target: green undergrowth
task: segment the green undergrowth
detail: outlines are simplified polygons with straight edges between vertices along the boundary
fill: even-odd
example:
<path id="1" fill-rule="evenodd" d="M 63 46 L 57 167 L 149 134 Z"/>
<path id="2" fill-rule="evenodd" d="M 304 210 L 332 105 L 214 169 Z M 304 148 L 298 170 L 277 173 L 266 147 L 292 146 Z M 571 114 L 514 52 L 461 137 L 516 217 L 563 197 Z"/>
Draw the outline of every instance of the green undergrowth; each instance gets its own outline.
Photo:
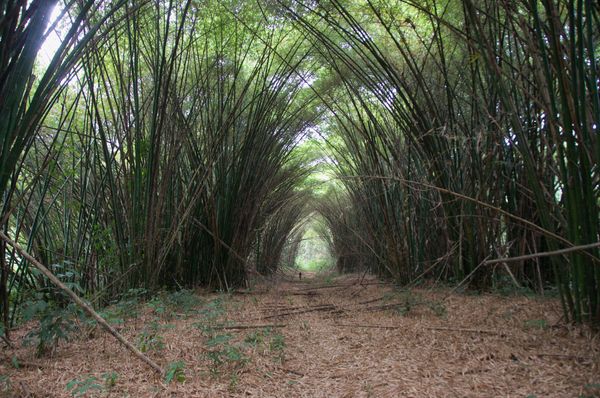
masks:
<path id="1" fill-rule="evenodd" d="M 150 355 L 163 355 L 168 343 L 166 333 L 176 326 L 171 322 L 178 319 L 193 319 L 192 327 L 200 332 L 202 339 L 198 359 L 206 364 L 206 372 L 213 377 L 227 380 L 231 391 L 235 391 L 241 376 L 256 355 L 271 359 L 274 364 L 282 364 L 285 360 L 286 340 L 281 331 L 269 327 L 237 330 L 227 315 L 240 309 L 227 293 L 203 299 L 188 289 L 172 292 L 160 292 L 150 297 L 146 290 L 137 289 L 129 291 L 119 300 L 98 312 L 112 325 L 123 325 L 123 329 L 133 331 L 135 336 L 130 339 L 141 352 Z M 38 355 L 43 355 L 55 348 L 60 340 L 82 336 L 86 338 L 94 335 L 88 331 L 97 329 L 97 324 L 72 305 L 62 308 L 41 301 L 33 302 L 26 309 L 24 318 L 38 322 L 27 337 L 26 342 L 37 344 Z M 101 375 L 83 374 L 68 381 L 65 386 L 65 391 L 72 396 L 107 395 L 119 382 L 119 374 L 110 370 Z M 186 363 L 179 359 L 165 365 L 164 383 L 184 382 L 191 371 L 186 369 Z M 11 391 L 10 379 L 5 375 L 0 380 L 0 391 Z"/>
<path id="2" fill-rule="evenodd" d="M 201 358 L 207 362 L 210 375 L 216 378 L 224 378 L 228 380 L 230 392 L 235 390 L 242 372 L 251 364 L 253 356 L 270 357 L 275 364 L 282 364 L 285 358 L 285 336 L 270 328 L 264 328 L 245 333 L 231 333 L 220 328 L 209 329 L 203 328 L 204 342 L 204 353 Z"/>
<path id="3" fill-rule="evenodd" d="M 114 326 L 124 325 L 128 320 L 140 318 L 147 313 L 151 318 L 150 323 L 143 328 L 138 337 L 138 346 L 144 352 L 150 350 L 159 350 L 163 344 L 159 331 L 170 326 L 160 325 L 161 321 L 190 317 L 197 311 L 206 311 L 201 307 L 203 300 L 191 290 L 182 290 L 171 292 L 161 291 L 149 298 L 150 294 L 146 289 L 132 289 L 122 294 L 120 298 L 98 312 L 108 323 Z M 56 300 L 50 300 L 42 293 L 37 293 L 25 302 L 21 316 L 21 322 L 34 322 L 34 327 L 28 332 L 23 341 L 24 345 L 36 346 L 36 355 L 43 356 L 52 352 L 61 340 L 68 340 L 75 336 L 93 336 L 93 332 L 97 327 L 97 322 L 85 314 L 79 307 L 72 303 L 66 305 Z"/>
<path id="4" fill-rule="evenodd" d="M 447 310 L 442 300 L 432 299 L 425 298 L 422 294 L 409 290 L 394 290 L 383 295 L 382 301 L 384 306 L 390 305 L 390 309 L 402 316 L 407 316 L 417 310 L 422 309 L 429 311 L 434 315 L 441 318 L 447 318 Z"/>
<path id="5" fill-rule="evenodd" d="M 226 302 L 223 297 L 219 297 L 206 303 L 198 312 L 199 320 L 193 324 L 194 328 L 200 331 L 203 341 L 203 352 L 198 358 L 207 363 L 207 371 L 213 378 L 224 378 L 228 380 L 230 391 L 235 391 L 242 373 L 251 364 L 251 358 L 255 355 L 272 358 L 273 362 L 281 364 L 284 360 L 285 346 L 285 337 L 276 330 L 268 327 L 251 330 L 240 331 L 232 329 L 233 324 L 225 319 L 227 311 L 227 304 L 233 311 L 235 306 L 233 302 Z"/>

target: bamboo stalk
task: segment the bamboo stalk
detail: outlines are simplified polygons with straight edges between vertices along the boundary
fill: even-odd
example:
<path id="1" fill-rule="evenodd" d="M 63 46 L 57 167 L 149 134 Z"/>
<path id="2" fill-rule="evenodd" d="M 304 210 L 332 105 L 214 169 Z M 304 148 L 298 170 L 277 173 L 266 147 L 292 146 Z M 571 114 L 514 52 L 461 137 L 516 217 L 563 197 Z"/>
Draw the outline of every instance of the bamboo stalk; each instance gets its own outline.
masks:
<path id="1" fill-rule="evenodd" d="M 120 343 L 136 357 L 148 365 L 156 372 L 162 376 L 164 370 L 156 363 L 146 356 L 132 344 L 128 341 L 90 306 L 80 298 L 70 289 L 55 276 L 52 272 L 16 243 L 2 232 L 0 232 L 0 238 L 15 249 L 19 254 L 33 265 L 55 285 L 64 292 L 81 308 L 94 319 Z"/>
<path id="2" fill-rule="evenodd" d="M 580 245 L 558 250 L 543 252 L 534 253 L 526 255 L 506 258 L 500 259 L 494 259 L 485 261 L 485 264 L 488 265 L 502 263 L 514 262 L 533 259 L 536 258 L 545 257 L 556 256 L 579 251 L 584 251 L 586 250 L 600 247 L 600 242 L 596 242 L 590 244 Z"/>

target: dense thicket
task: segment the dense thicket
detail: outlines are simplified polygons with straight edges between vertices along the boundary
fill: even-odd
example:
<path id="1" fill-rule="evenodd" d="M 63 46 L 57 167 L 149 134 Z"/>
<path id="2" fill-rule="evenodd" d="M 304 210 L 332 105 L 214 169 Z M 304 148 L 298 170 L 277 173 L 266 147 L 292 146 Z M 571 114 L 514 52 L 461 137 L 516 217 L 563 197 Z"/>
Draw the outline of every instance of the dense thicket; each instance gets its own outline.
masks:
<path id="1" fill-rule="evenodd" d="M 68 77 L 59 77 L 53 82 L 55 95 L 44 99 L 44 106 L 36 109 L 31 89 L 1 97 L 19 96 L 15 113 L 27 108 L 39 113 L 38 120 L 26 121 L 29 135 L 11 165 L 3 166 L 9 183 L 4 183 L 4 231 L 56 273 L 65 283 L 98 302 L 105 302 L 132 288 L 154 289 L 166 286 L 210 285 L 224 290 L 243 285 L 251 268 L 263 273 L 276 267 L 288 236 L 302 215 L 306 196 L 296 187 L 307 172 L 304 155 L 292 152 L 315 117 L 310 105 L 314 96 L 303 93 L 297 73 L 305 62 L 304 42 L 291 35 L 289 27 L 278 25 L 277 15 L 260 14 L 244 5 L 238 9 L 215 2 L 158 2 L 123 2 L 100 23 L 112 25 L 85 46 Z M 5 294 L 3 313 L 13 321 L 20 304 L 37 288 L 52 296 L 60 295 L 18 254 L 4 246 L 2 288 Z M 9 23 L 33 25 L 35 16 L 49 11 L 36 3 L 7 6 L 2 17 Z M 102 5 L 94 13 L 83 11 L 86 23 L 97 19 Z M 29 87 L 40 86 L 31 63 Z M 2 41 L 8 52 L 22 44 Z M 6 128 L 19 141 L 24 133 Z M 41 31 L 28 33 L 39 42 L 42 38 Z M 73 56 L 72 51 L 56 59 Z M 80 26 L 82 33 L 91 28 Z"/>
<path id="2" fill-rule="evenodd" d="M 55 26 L 48 27 L 55 1 L 13 1 L 3 2 L 0 11 L 0 178 L 2 231 L 53 270 L 64 282 L 95 303 L 105 303 L 132 288 L 208 285 L 224 290 L 243 285 L 251 273 L 271 274 L 282 264 L 292 264 L 302 238 L 305 218 L 318 211 L 330 231 L 329 244 L 341 272 L 366 269 L 405 285 L 430 277 L 452 283 L 468 280 L 477 289 L 507 283 L 538 290 L 557 287 L 569 321 L 600 320 L 600 261 L 597 247 L 563 254 L 490 264 L 485 261 L 598 243 L 599 169 L 599 8 L 591 0 L 538 0 L 320 1 L 91 1 L 59 4 L 62 44 L 51 62 L 40 64 L 39 48 Z M 0 245 L 0 308 L 5 326 L 15 322 L 23 302 L 37 291 L 60 303 L 60 296 L 36 270 L 3 241 Z M 314 167 L 334 169 L 336 182 L 311 197 L 306 177 Z M 320 132 L 324 152 L 314 151 L 315 131 Z"/>
<path id="3" fill-rule="evenodd" d="M 598 64 L 599 60 L 598 4 L 590 1 L 415 1 L 348 3 L 335 0 L 316 6 L 306 5 L 304 13 L 289 9 L 330 64 L 338 83 L 331 109 L 337 123 L 330 130 L 342 139 L 333 143 L 338 173 L 348 193 L 332 200 L 324 211 L 334 234 L 333 245 L 343 270 L 362 265 L 405 284 L 427 275 L 454 282 L 469 278 L 474 286 L 484 289 L 502 278 L 542 291 L 547 285 L 557 286 L 570 320 L 600 320 L 600 265 L 597 248 L 561 256 L 540 257 L 488 267 L 487 260 L 597 243 L 599 222 L 598 125 L 600 113 Z"/>

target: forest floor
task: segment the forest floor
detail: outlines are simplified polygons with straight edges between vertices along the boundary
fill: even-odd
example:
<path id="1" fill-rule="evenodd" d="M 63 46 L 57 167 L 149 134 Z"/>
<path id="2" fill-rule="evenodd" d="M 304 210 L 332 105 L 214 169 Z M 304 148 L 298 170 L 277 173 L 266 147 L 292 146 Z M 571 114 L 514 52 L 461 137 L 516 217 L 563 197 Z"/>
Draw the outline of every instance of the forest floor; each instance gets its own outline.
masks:
<path id="1" fill-rule="evenodd" d="M 304 275 L 301 281 L 295 274 L 258 284 L 251 290 L 234 294 L 191 294 L 139 303 L 136 307 L 115 308 L 105 316 L 127 313 L 136 316 L 116 322 L 122 333 L 162 366 L 170 369 L 173 380 L 168 383 L 118 345 L 111 336 L 91 325 L 43 357 L 35 357 L 35 347 L 23 346 L 20 342 L 33 325 L 25 325 L 14 332 L 14 348 L 5 348 L 0 359 L 5 395 L 38 397 L 83 396 L 136 397 L 449 397 L 535 396 L 584 397 L 600 395 L 600 337 L 586 328 L 569 326 L 561 322 L 561 307 L 555 298 L 459 294 L 445 288 L 400 290 L 371 278 L 351 275 L 341 277 Z"/>

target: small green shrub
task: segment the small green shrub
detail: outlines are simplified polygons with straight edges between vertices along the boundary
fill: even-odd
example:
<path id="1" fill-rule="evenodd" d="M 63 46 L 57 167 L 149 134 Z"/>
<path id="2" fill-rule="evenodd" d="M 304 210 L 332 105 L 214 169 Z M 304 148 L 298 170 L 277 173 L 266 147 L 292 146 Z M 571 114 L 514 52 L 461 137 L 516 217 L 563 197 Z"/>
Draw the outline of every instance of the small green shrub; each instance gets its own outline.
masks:
<path id="1" fill-rule="evenodd" d="M 82 380 L 78 379 L 74 379 L 68 382 L 66 386 L 67 391 L 74 397 L 79 397 L 83 396 L 87 393 L 94 390 L 100 391 L 103 389 L 102 385 L 98 384 L 98 379 L 95 377 L 89 377 Z"/>
<path id="2" fill-rule="evenodd" d="M 211 350 L 206 353 L 206 356 L 211 363 L 210 370 L 212 374 L 218 374 L 222 367 L 229 366 L 235 369 L 242 367 L 247 363 L 248 359 L 243 353 L 240 347 L 226 343 L 215 349 Z"/>
<path id="3" fill-rule="evenodd" d="M 153 297 L 146 305 L 151 308 L 154 313 L 159 316 L 169 318 L 176 312 L 188 315 L 202 303 L 201 299 L 191 290 L 182 289 L 171 293 L 161 293 Z"/>
<path id="4" fill-rule="evenodd" d="M 119 376 L 117 372 L 111 371 L 113 372 L 108 372 L 103 374 L 102 376 L 104 380 L 104 385 L 107 389 L 111 389 L 115 386 Z"/>
<path id="5" fill-rule="evenodd" d="M 228 343 L 229 341 L 232 337 L 230 334 L 223 334 L 221 335 L 216 335 L 209 339 L 205 344 L 209 347 L 213 347 L 224 344 Z"/>
<path id="6" fill-rule="evenodd" d="M 185 363 L 182 361 L 177 361 L 169 364 L 167 367 L 165 374 L 165 378 L 164 380 L 166 384 L 170 384 L 173 381 L 179 382 L 183 382 L 186 380 L 184 372 L 185 367 Z"/>
<path id="7" fill-rule="evenodd" d="M 269 346 L 271 353 L 275 354 L 276 358 L 281 362 L 282 362 L 284 358 L 285 340 L 283 335 L 278 333 L 277 333 L 272 336 Z"/>
<path id="8" fill-rule="evenodd" d="M 548 328 L 548 324 L 546 320 L 544 319 L 533 319 L 529 320 L 524 321 L 524 328 L 527 329 L 546 329 Z"/>
<path id="9" fill-rule="evenodd" d="M 140 351 L 144 353 L 150 351 L 160 351 L 164 349 L 164 341 L 163 337 L 153 330 L 143 330 L 138 337 L 138 347 Z"/>
<path id="10" fill-rule="evenodd" d="M 55 304 L 40 298 L 36 300 L 26 302 L 24 306 L 23 315 L 23 319 L 27 321 L 34 320 L 39 320 L 39 326 L 28 333 L 25 338 L 24 343 L 29 344 L 35 343 L 37 347 L 37 355 L 41 356 L 52 350 L 61 339 L 66 340 L 72 332 L 76 330 L 76 326 L 75 319 L 84 317 L 83 313 L 74 304 L 70 304 L 65 308 L 60 308 Z"/>
<path id="11" fill-rule="evenodd" d="M 192 290 L 182 289 L 183 290 L 176 291 L 170 294 L 167 298 L 168 305 L 172 308 L 187 314 L 199 306 L 202 302 L 201 298 L 195 294 Z"/>
<path id="12" fill-rule="evenodd" d="M 255 347 L 260 345 L 264 342 L 265 338 L 265 331 L 263 330 L 258 330 L 249 334 L 245 337 L 244 342 L 250 345 Z"/>
<path id="13" fill-rule="evenodd" d="M 433 312 L 436 316 L 441 317 L 446 317 L 447 314 L 447 310 L 445 306 L 442 302 L 438 301 L 430 301 L 429 303 L 428 301 L 428 306 Z"/>
<path id="14" fill-rule="evenodd" d="M 231 344 L 230 342 L 233 336 L 229 334 L 210 334 L 208 339 L 205 343 L 205 345 L 208 349 L 206 353 L 206 358 L 211 362 L 210 371 L 214 374 L 218 374 L 222 367 L 227 366 L 238 368 L 242 367 L 248 360 L 239 346 Z"/>
<path id="15" fill-rule="evenodd" d="M 11 389 L 11 384 L 9 376 L 4 375 L 0 375 L 0 392 L 5 393 L 9 393 Z"/>

